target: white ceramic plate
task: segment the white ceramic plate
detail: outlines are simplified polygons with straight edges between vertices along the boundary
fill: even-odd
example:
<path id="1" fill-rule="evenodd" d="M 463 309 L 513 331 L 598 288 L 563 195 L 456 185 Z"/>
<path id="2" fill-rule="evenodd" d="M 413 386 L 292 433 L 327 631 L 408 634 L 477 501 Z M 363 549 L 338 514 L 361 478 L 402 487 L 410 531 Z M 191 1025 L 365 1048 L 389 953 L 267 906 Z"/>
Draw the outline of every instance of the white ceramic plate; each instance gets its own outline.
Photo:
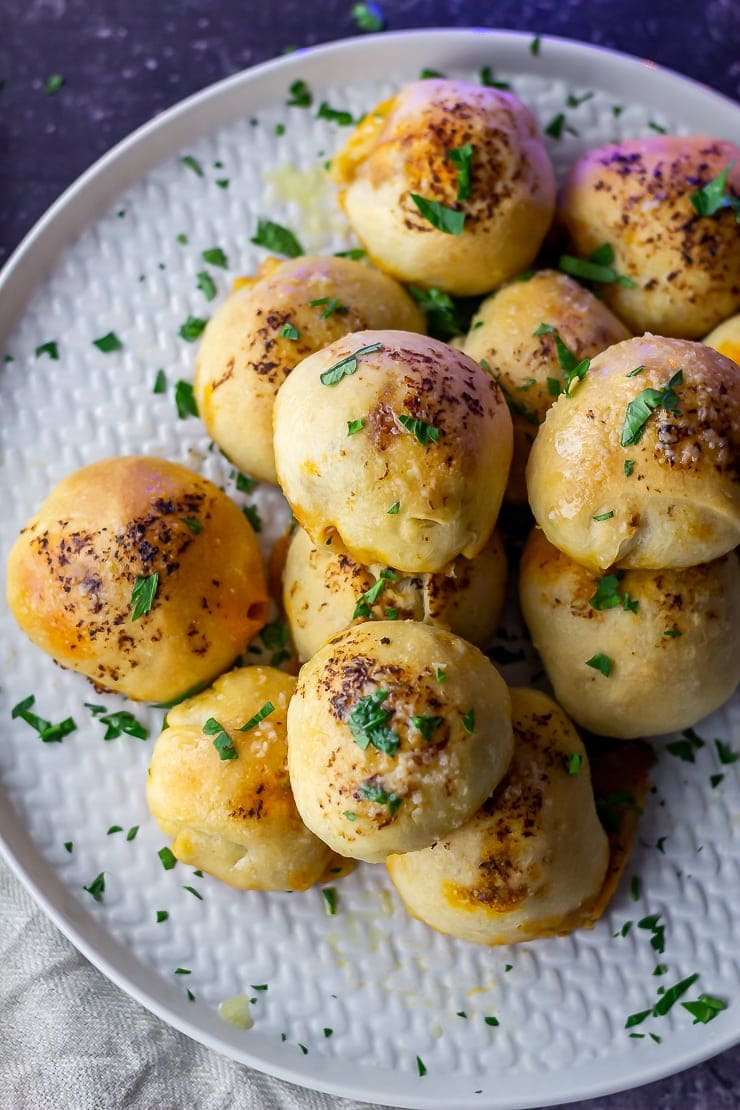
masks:
<path id="1" fill-rule="evenodd" d="M 380 868 L 363 867 L 340 885 L 339 915 L 326 918 L 320 891 L 275 895 L 234 892 L 182 865 L 163 871 L 156 852 L 166 842 L 145 811 L 143 785 L 151 744 L 123 736 L 106 744 L 84 701 L 122 708 L 119 698 L 95 695 L 81 677 L 60 670 L 28 644 L 3 611 L 0 776 L 0 830 L 8 859 L 45 910 L 81 951 L 125 990 L 178 1029 L 233 1058 L 306 1086 L 403 1107 L 512 1107 L 585 1098 L 655 1079 L 725 1049 L 740 1035 L 740 852 L 737 835 L 736 765 L 719 766 L 713 738 L 737 738 L 738 705 L 696 728 L 707 741 L 691 766 L 664 752 L 632 862 L 609 911 L 593 932 L 501 950 L 485 950 L 437 935 L 406 916 Z M 188 463 L 235 491 L 226 466 L 209 445 L 199 420 L 177 420 L 171 387 L 177 378 L 191 379 L 195 349 L 177 336 L 185 317 L 213 312 L 196 287 L 196 272 L 207 268 L 223 296 L 234 275 L 251 271 L 265 253 L 248 242 L 261 215 L 296 229 L 307 249 L 336 250 L 351 243 L 320 168 L 347 132 L 315 114 L 319 101 L 359 114 L 424 67 L 470 77 L 488 64 L 547 122 L 565 107 L 568 92 L 596 94 L 565 114 L 574 131 L 548 143 L 559 171 L 590 145 L 651 132 L 650 121 L 673 131 L 737 135 L 738 108 L 709 90 L 646 63 L 573 43 L 545 38 L 536 57 L 523 35 L 466 31 L 428 31 L 363 38 L 280 59 L 209 88 L 150 123 L 96 164 L 45 216 L 7 266 L 0 288 L 0 341 L 13 360 L 2 366 L 0 435 L 5 482 L 3 551 L 55 481 L 86 462 L 116 453 L 152 453 Z M 629 1039 L 625 1016 L 652 1004 L 659 984 L 671 985 L 696 970 L 697 988 L 730 1000 L 730 1008 L 709 1025 L 694 1026 L 682 1007 L 639 1028 L 663 1039 Z M 32 692 L 42 717 L 74 716 L 79 728 L 61 744 L 44 745 L 25 723 L 10 720 L 10 706 Z M 665 924 L 667 975 L 651 975 L 658 960 L 645 929 L 614 937 L 626 920 L 656 913 Z M 217 1017 L 218 1003 L 243 991 L 252 998 L 253 1029 L 235 1029 Z M 273 535 L 284 518 L 273 492 L 251 494 Z M 285 107 L 289 85 L 304 79 L 315 94 L 312 110 Z M 202 264 L 201 251 L 220 245 L 229 258 L 229 272 Z M 103 355 L 91 342 L 113 329 L 124 350 Z M 105 896 L 98 904 L 82 888 L 104 870 Z M 160 366 L 170 383 L 164 397 L 151 393 Z M 157 734 L 161 713 L 132 708 Z M 504 669 L 511 681 L 527 681 L 527 663 Z M 34 351 L 49 340 L 58 341 L 59 360 Z M 202 177 L 180 161 L 185 153 L 198 160 Z M 629 896 L 634 875 L 641 879 L 637 902 Z M 726 779 L 712 790 L 709 775 L 723 771 Z M 169 920 L 155 924 L 156 909 L 169 910 Z M 428 1071 L 418 1076 L 417 1055 Z"/>

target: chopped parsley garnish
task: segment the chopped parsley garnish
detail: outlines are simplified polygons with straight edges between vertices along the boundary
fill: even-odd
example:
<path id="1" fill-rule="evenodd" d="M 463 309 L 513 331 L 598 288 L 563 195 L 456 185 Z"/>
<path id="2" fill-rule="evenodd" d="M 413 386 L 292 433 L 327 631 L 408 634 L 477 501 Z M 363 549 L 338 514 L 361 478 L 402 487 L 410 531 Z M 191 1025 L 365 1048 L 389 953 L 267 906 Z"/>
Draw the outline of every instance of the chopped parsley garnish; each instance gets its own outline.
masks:
<path id="1" fill-rule="evenodd" d="M 398 619 L 399 614 L 399 610 L 394 607 L 385 607 L 385 615 L 386 619 L 394 621 Z"/>
<path id="2" fill-rule="evenodd" d="M 538 56 L 540 52 L 541 40 L 541 35 L 536 35 L 531 41 L 529 47 L 530 53 L 534 56 Z"/>
<path id="3" fill-rule="evenodd" d="M 290 652 L 287 648 L 290 638 L 289 629 L 283 621 L 277 619 L 265 625 L 260 634 L 261 639 L 265 649 L 273 653 L 270 658 L 270 666 L 277 667 L 286 660 L 290 658 Z"/>
<path id="4" fill-rule="evenodd" d="M 736 218 L 740 223 L 740 198 L 727 194 L 726 190 L 729 173 L 735 161 L 729 163 L 717 177 L 695 193 L 689 195 L 689 199 L 694 210 L 699 216 L 710 216 L 714 215 L 723 208 L 729 207 L 735 212 Z"/>
<path id="5" fill-rule="evenodd" d="M 162 923 L 166 921 L 169 917 L 169 912 L 165 910 L 156 910 L 156 923 Z"/>
<path id="6" fill-rule="evenodd" d="M 408 291 L 427 316 L 431 333 L 438 338 L 445 339 L 459 335 L 468 330 L 469 319 L 472 314 L 472 301 L 457 302 L 447 294 L 436 288 L 424 288 L 410 284 Z"/>
<path id="7" fill-rule="evenodd" d="M 706 1024 L 716 1018 L 721 1011 L 727 1009 L 727 1003 L 715 997 L 710 996 L 706 994 L 701 994 L 696 1002 L 684 1002 L 680 1004 L 694 1019 L 693 1024 Z"/>
<path id="8" fill-rule="evenodd" d="M 189 1001 L 193 1002 L 194 1000 L 195 1002 L 195 996 L 193 992 L 188 988 L 187 987 L 186 992 Z"/>
<path id="9" fill-rule="evenodd" d="M 208 322 L 208 319 L 199 318 L 191 315 L 187 319 L 180 327 L 177 334 L 186 341 L 191 343 L 196 341 L 203 332 Z"/>
<path id="10" fill-rule="evenodd" d="M 189 975 L 193 972 L 191 970 L 181 967 L 177 967 L 174 971 L 174 975 Z"/>
<path id="11" fill-rule="evenodd" d="M 115 833 L 122 832 L 123 830 L 122 826 L 118 825 L 111 825 L 107 831 L 107 835 L 111 835 Z"/>
<path id="12" fill-rule="evenodd" d="M 577 95 L 572 93 L 568 95 L 566 103 L 569 108 L 576 108 L 595 96 L 593 90 L 580 95 Z"/>
<path id="13" fill-rule="evenodd" d="M 485 1016 L 484 1018 L 485 1024 L 492 1027 L 496 1027 L 500 1025 L 499 1019 L 494 1016 Z"/>
<path id="14" fill-rule="evenodd" d="M 740 760 L 740 755 L 732 750 L 729 746 L 719 739 L 715 739 L 715 746 L 719 760 L 722 765 L 730 765 Z"/>
<path id="15" fill-rule="evenodd" d="M 324 1027 L 323 1029 L 323 1033 L 326 1039 L 333 1035 L 333 1029 L 328 1027 Z"/>
<path id="16" fill-rule="evenodd" d="M 347 721 L 354 740 L 363 751 L 370 745 L 387 755 L 395 755 L 400 743 L 399 738 L 387 725 L 393 712 L 380 708 L 388 695 L 388 689 L 381 687 L 375 692 L 360 699 L 350 711 Z"/>
<path id="17" fill-rule="evenodd" d="M 725 776 L 722 772 L 718 774 L 714 774 L 710 776 L 710 783 L 712 788 L 715 788 L 724 780 Z"/>
<path id="18" fill-rule="evenodd" d="M 440 716 L 430 716 L 411 716 L 411 722 L 414 727 L 419 730 L 425 740 L 430 741 L 435 730 L 442 724 L 443 718 Z"/>
<path id="19" fill-rule="evenodd" d="M 501 380 L 500 375 L 494 373 L 486 359 L 480 359 L 480 365 L 483 370 L 492 377 L 501 391 L 510 413 L 519 415 L 530 424 L 538 427 L 540 422 L 536 414 L 513 398 L 507 388 Z M 557 395 L 560 391 L 560 383 L 554 379 L 548 379 L 548 385 L 551 394 Z M 550 386 L 551 381 L 555 388 Z"/>
<path id="20" fill-rule="evenodd" d="M 437 70 L 429 68 L 422 68 L 419 75 L 419 80 L 434 79 L 438 78 L 441 79 L 445 79 L 445 74 Z"/>
<path id="21" fill-rule="evenodd" d="M 83 886 L 83 888 L 86 892 L 90 893 L 96 902 L 102 902 L 105 889 L 105 883 L 104 872 L 101 872 L 91 883 L 89 886 Z"/>
<path id="22" fill-rule="evenodd" d="M 352 249 L 334 252 L 334 257 L 347 258 L 351 260 L 358 261 L 364 258 L 367 252 L 361 248 L 350 248 Z"/>
<path id="23" fill-rule="evenodd" d="M 556 115 L 544 129 L 545 133 L 549 136 L 560 140 L 565 123 L 565 114 L 561 112 Z"/>
<path id="24" fill-rule="evenodd" d="M 357 371 L 359 357 L 382 349 L 382 344 L 378 342 L 359 349 L 352 354 L 345 357 L 325 371 L 320 376 L 321 383 L 327 386 L 335 385 L 345 377 L 353 375 Z"/>
<path id="25" fill-rule="evenodd" d="M 473 734 L 475 727 L 475 711 L 472 707 L 462 718 L 462 723 L 465 730 L 468 734 Z"/>
<path id="26" fill-rule="evenodd" d="M 237 492 L 251 493 L 257 485 L 257 480 L 238 471 L 231 471 L 229 475 L 235 482 Z"/>
<path id="27" fill-rule="evenodd" d="M 93 340 L 93 345 L 97 347 L 102 353 L 108 353 L 123 349 L 123 344 L 116 334 L 112 331 L 97 339 Z"/>
<path id="28" fill-rule="evenodd" d="M 262 521 L 258 510 L 255 505 L 247 505 L 242 507 L 242 512 L 255 533 L 261 532 L 262 528 Z"/>
<path id="29" fill-rule="evenodd" d="M 626 477 L 630 477 L 633 472 L 635 464 L 634 460 L 630 459 L 624 460 L 624 473 Z"/>
<path id="30" fill-rule="evenodd" d="M 340 126 L 351 126 L 356 122 L 349 111 L 334 109 L 326 101 L 322 101 L 318 110 L 316 118 L 323 118 L 335 122 Z"/>
<path id="31" fill-rule="evenodd" d="M 137 576 L 132 591 L 130 602 L 131 608 L 130 619 L 134 621 L 139 619 L 151 611 L 158 586 L 159 578 L 158 571 L 148 576 Z"/>
<path id="32" fill-rule="evenodd" d="M 557 329 L 549 324 L 541 323 L 533 333 L 533 337 L 548 334 L 553 335 L 559 363 L 564 379 L 564 385 L 562 390 L 567 396 L 571 396 L 571 388 L 574 382 L 583 380 L 590 367 L 590 359 L 578 359 L 563 341 Z M 561 391 L 560 383 L 556 379 L 548 378 L 548 389 L 551 395 L 558 395 Z"/>
<path id="33" fill-rule="evenodd" d="M 76 724 L 73 718 L 69 717 L 55 724 L 44 719 L 32 712 L 31 708 L 35 702 L 35 695 L 30 695 L 12 707 L 10 719 L 20 719 L 36 730 L 42 742 L 61 742 L 65 736 L 76 730 Z"/>
<path id="34" fill-rule="evenodd" d="M 684 762 L 695 763 L 695 754 L 703 747 L 705 742 L 697 735 L 693 729 L 687 729 L 682 732 L 682 739 L 673 742 L 666 745 L 666 750 Z"/>
<path id="35" fill-rule="evenodd" d="M 422 216 L 438 230 L 456 236 L 462 233 L 465 221 L 465 213 L 445 206 L 436 201 L 428 199 L 411 192 L 409 196 Z"/>
<path id="36" fill-rule="evenodd" d="M 230 183 L 230 179 L 226 178 L 222 178 L 220 179 L 216 179 L 215 184 L 220 188 L 224 189 L 228 188 Z"/>
<path id="37" fill-rule="evenodd" d="M 612 115 L 616 118 L 620 117 L 624 110 L 624 106 L 620 105 L 612 105 Z"/>
<path id="38" fill-rule="evenodd" d="M 612 266 L 614 259 L 614 251 L 612 245 L 608 243 L 604 243 L 594 250 L 586 260 L 565 254 L 560 257 L 558 263 L 558 268 L 571 276 L 585 280 L 608 284 L 616 283 L 626 287 L 634 287 L 636 283 L 628 276 L 619 274 Z"/>
<path id="39" fill-rule="evenodd" d="M 48 96 L 55 95 L 61 88 L 65 82 L 64 76 L 60 74 L 52 74 L 47 80 L 44 91 Z"/>
<path id="40" fill-rule="evenodd" d="M 377 3 L 358 2 L 353 5 L 351 11 L 352 16 L 358 29 L 366 33 L 378 32 L 382 31 L 385 25 L 385 20 L 381 9 Z"/>
<path id="41" fill-rule="evenodd" d="M 322 894 L 324 901 L 326 916 L 335 916 L 337 912 L 337 893 L 335 888 L 324 888 Z"/>
<path id="42" fill-rule="evenodd" d="M 137 720 L 130 711 L 119 711 L 108 714 L 102 706 L 92 706 L 88 703 L 84 703 L 86 707 L 90 709 L 93 716 L 107 728 L 102 739 L 109 741 L 117 738 L 124 734 L 140 739 L 147 740 L 149 734 L 147 728 Z"/>
<path id="43" fill-rule="evenodd" d="M 287 321 L 280 330 L 279 335 L 284 338 L 294 341 L 298 340 L 300 337 L 300 332 L 296 329 L 294 325 Z"/>
<path id="44" fill-rule="evenodd" d="M 219 754 L 219 758 L 223 761 L 237 759 L 239 754 L 234 747 L 231 738 L 221 723 L 213 717 L 209 717 L 205 722 L 202 728 L 204 735 L 213 736 L 213 744 Z"/>
<path id="45" fill-rule="evenodd" d="M 323 297 L 309 301 L 309 307 L 313 307 L 324 306 L 319 319 L 327 319 L 335 313 L 345 315 L 349 311 L 347 307 L 343 305 L 340 299 L 336 297 Z"/>
<path id="46" fill-rule="evenodd" d="M 302 246 L 292 231 L 270 220 L 258 219 L 257 232 L 249 241 L 259 246 L 290 258 L 299 257 L 305 253 Z"/>
<path id="47" fill-rule="evenodd" d="M 174 396 L 179 419 L 185 419 L 191 416 L 198 417 L 199 413 L 194 393 L 192 384 L 181 379 L 175 383 Z"/>
<path id="48" fill-rule="evenodd" d="M 73 842 L 71 841 L 67 841 L 69 842 L 64 842 L 63 846 L 67 852 L 71 854 L 73 851 Z"/>
<path id="49" fill-rule="evenodd" d="M 163 369 L 159 369 L 156 375 L 152 392 L 155 394 L 164 394 L 166 391 L 167 381 L 165 373 Z"/>
<path id="50" fill-rule="evenodd" d="M 228 259 L 221 247 L 214 247 L 202 251 L 202 259 L 208 264 L 219 267 L 224 269 L 228 269 Z"/>
<path id="51" fill-rule="evenodd" d="M 628 372 L 627 372 L 626 376 L 631 378 L 640 374 L 645 370 L 645 365 L 640 365 L 635 368 Z"/>
<path id="52" fill-rule="evenodd" d="M 400 508 L 400 501 L 396 501 L 387 511 L 387 515 L 398 515 Z"/>
<path id="53" fill-rule="evenodd" d="M 204 177 L 204 172 L 199 161 L 192 156 L 188 155 L 181 158 L 181 162 L 195 173 L 198 177 Z"/>
<path id="54" fill-rule="evenodd" d="M 187 885 L 182 888 L 194 896 L 199 900 L 203 900 L 202 894 L 195 888 L 191 886 Z"/>
<path id="55" fill-rule="evenodd" d="M 43 354 L 45 354 L 52 360 L 59 360 L 58 345 L 58 341 L 49 341 L 36 347 L 35 352 L 35 357 L 39 357 Z"/>
<path id="56" fill-rule="evenodd" d="M 436 668 L 435 676 L 438 683 L 442 684 L 446 679 L 446 673 L 444 669 L 440 667 Z"/>
<path id="57" fill-rule="evenodd" d="M 633 901 L 639 901 L 641 890 L 641 879 L 637 876 L 633 876 L 630 885 L 630 896 Z"/>
<path id="58" fill-rule="evenodd" d="M 652 1013 L 651 1008 L 646 1010 L 640 1011 L 628 1016 L 626 1020 L 624 1028 L 629 1029 L 644 1022 Z"/>
<path id="59" fill-rule="evenodd" d="M 211 301 L 216 297 L 217 293 L 216 285 L 213 280 L 207 272 L 202 271 L 197 274 L 197 287 L 204 295 L 207 301 Z"/>
<path id="60" fill-rule="evenodd" d="M 603 653 L 597 653 L 586 661 L 586 665 L 598 671 L 606 677 L 610 676 L 613 666 L 613 661 L 610 657 Z"/>
<path id="61" fill-rule="evenodd" d="M 298 1042 L 298 1046 L 302 1053 L 302 1054 L 307 1055 L 309 1051 L 307 1047 L 303 1044 Z"/>
<path id="62" fill-rule="evenodd" d="M 664 835 L 664 836 L 659 837 L 656 843 L 656 849 L 665 855 L 665 850 L 664 846 L 666 841 L 668 837 Z"/>
<path id="63" fill-rule="evenodd" d="M 348 431 L 346 435 L 352 436 L 360 432 L 364 427 L 364 418 L 359 418 L 347 422 Z"/>
<path id="64" fill-rule="evenodd" d="M 253 729 L 276 710 L 271 701 L 267 701 L 263 705 L 247 722 L 237 730 L 241 732 L 247 732 Z"/>
<path id="65" fill-rule="evenodd" d="M 287 106 L 294 106 L 304 108 L 310 107 L 312 103 L 312 95 L 308 86 L 305 81 L 298 79 L 289 86 L 290 98 L 286 101 Z"/>
<path id="66" fill-rule="evenodd" d="M 667 637 L 672 638 L 677 638 L 683 635 L 680 629 L 672 628 L 674 629 L 666 629 L 663 634 Z"/>
<path id="67" fill-rule="evenodd" d="M 665 1016 L 679 999 L 699 977 L 698 973 L 694 973 L 673 986 L 665 990 L 652 1009 L 652 1015 L 656 1017 L 661 1016 Z"/>
<path id="68" fill-rule="evenodd" d="M 625 447 L 639 442 L 642 436 L 649 418 L 656 409 L 662 409 L 675 415 L 682 415 L 678 408 L 679 398 L 674 389 L 675 386 L 682 384 L 683 378 L 682 370 L 679 369 L 671 378 L 666 386 L 661 390 L 649 388 L 645 389 L 632 401 L 628 403 L 620 441 L 621 446 Z"/>
<path id="69" fill-rule="evenodd" d="M 357 815 L 353 812 L 349 811 L 343 811 L 343 816 L 348 820 L 352 822 L 356 820 Z"/>
<path id="70" fill-rule="evenodd" d="M 397 418 L 400 424 L 416 438 L 421 445 L 427 446 L 431 443 L 437 443 L 440 435 L 439 430 L 431 424 L 418 418 L 405 414 L 398 414 Z"/>
<path id="71" fill-rule="evenodd" d="M 371 608 L 376 602 L 388 581 L 395 581 L 397 577 L 396 573 L 389 568 L 384 568 L 373 586 L 363 593 L 358 600 L 354 610 L 352 619 L 367 618 L 371 616 Z"/>
<path id="72" fill-rule="evenodd" d="M 482 86 L 496 88 L 502 90 L 509 90 L 511 87 L 510 82 L 495 80 L 491 66 L 486 65 L 479 70 L 479 81 Z"/>
<path id="73" fill-rule="evenodd" d="M 655 132 L 659 134 L 667 134 L 667 129 L 651 119 L 648 123 L 649 128 Z"/>
<path id="74" fill-rule="evenodd" d="M 656 965 L 652 973 L 654 977 L 662 976 L 662 975 L 667 973 L 669 969 L 667 965 L 662 963 Z"/>
<path id="75" fill-rule="evenodd" d="M 277 123 L 274 128 L 274 134 L 278 137 L 282 136 L 285 132 L 285 125 L 282 123 Z"/>
<path id="76" fill-rule="evenodd" d="M 421 1078 L 427 1074 L 427 1068 L 421 1059 L 417 1054 L 416 1061 L 418 1074 Z"/>
<path id="77" fill-rule="evenodd" d="M 183 233 L 179 233 L 176 237 L 177 242 L 182 245 L 186 245 L 188 242 L 188 236 Z"/>
<path id="78" fill-rule="evenodd" d="M 610 510 L 593 516 L 592 519 L 597 522 L 601 522 L 613 518 L 615 514 L 614 510 Z"/>
<path id="79" fill-rule="evenodd" d="M 571 753 L 568 758 L 567 763 L 567 771 L 570 776 L 575 776 L 580 772 L 583 762 L 583 756 L 578 753 Z"/>
<path id="80" fill-rule="evenodd" d="M 453 164 L 457 171 L 457 198 L 458 202 L 464 201 L 470 197 L 472 188 L 471 181 L 471 165 L 474 151 L 472 144 L 469 143 L 457 148 L 447 150 L 447 157 Z"/>
<path id="81" fill-rule="evenodd" d="M 135 826 L 132 826 L 128 831 L 125 838 L 128 843 L 134 840 L 139 830 L 139 825 Z"/>
<path id="82" fill-rule="evenodd" d="M 165 846 L 157 852 L 164 869 L 169 870 L 173 869 L 177 863 L 177 859 L 169 847 Z"/>
<path id="83" fill-rule="evenodd" d="M 596 610 L 603 610 L 621 606 L 623 599 L 619 592 L 619 575 L 606 574 L 598 581 L 595 592 L 589 600 L 589 605 Z"/>
<path id="84" fill-rule="evenodd" d="M 197 535 L 201 533 L 204 526 L 202 522 L 195 518 L 181 518 L 181 522 L 186 526 L 189 532 L 193 535 Z"/>

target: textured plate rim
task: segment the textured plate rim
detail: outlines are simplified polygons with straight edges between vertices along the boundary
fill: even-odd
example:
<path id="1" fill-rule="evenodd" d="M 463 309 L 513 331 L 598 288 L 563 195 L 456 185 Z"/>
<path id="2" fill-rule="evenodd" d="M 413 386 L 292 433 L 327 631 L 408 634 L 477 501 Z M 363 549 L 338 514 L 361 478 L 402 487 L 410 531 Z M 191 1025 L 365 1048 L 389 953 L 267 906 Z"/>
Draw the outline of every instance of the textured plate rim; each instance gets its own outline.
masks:
<path id="1" fill-rule="evenodd" d="M 266 102 L 273 100 L 272 86 L 283 95 L 290 79 L 311 77 L 317 85 L 342 79 L 342 70 L 368 79 L 390 69 L 413 65 L 420 55 L 430 65 L 484 65 L 482 50 L 496 51 L 501 68 L 534 69 L 530 48 L 533 34 L 509 31 L 440 28 L 397 32 L 341 40 L 274 59 L 222 80 L 186 98 L 133 132 L 100 158 L 68 188 L 32 228 L 0 272 L 0 343 L 20 316 L 33 292 L 55 265 L 64 247 L 97 217 L 124 187 L 210 129 L 228 124 L 248 110 L 240 96 L 245 89 L 268 91 Z M 542 1106 L 541 1077 L 534 1073 L 517 1077 L 493 1095 L 474 1096 L 453 1090 L 455 1076 L 436 1076 L 434 1091 L 425 1092 L 417 1077 L 387 1070 L 358 1068 L 335 1059 L 304 1058 L 291 1067 L 269 1052 L 259 1056 L 244 1050 L 233 1032 L 214 1015 L 199 1010 L 197 1022 L 181 1012 L 182 1000 L 165 983 L 157 980 L 74 899 L 32 842 L 21 820 L 0 790 L 0 848 L 8 864 L 47 915 L 85 957 L 130 996 L 173 1027 L 217 1052 L 281 1079 L 343 1097 L 423 1110 L 446 1106 L 452 1096 L 457 1106 L 509 1108 Z M 704 85 L 647 61 L 608 49 L 553 36 L 544 36 L 535 67 L 539 75 L 593 84 L 621 96 L 628 87 L 630 98 L 675 115 L 677 99 L 687 117 L 693 107 L 704 113 L 709 105 L 717 112 L 716 133 L 738 126 L 740 110 L 731 100 Z M 600 1061 L 592 1066 L 600 1075 L 596 1081 L 585 1066 L 572 1077 L 565 1073 L 547 1073 L 547 1098 L 550 1105 L 622 1091 L 674 1074 L 733 1046 L 740 1038 L 740 1024 L 713 1031 L 696 1046 L 674 1039 L 672 1054 L 653 1059 L 636 1057 L 629 1077 L 620 1072 L 621 1061 Z M 326 62 L 336 66 L 329 74 Z M 344 1068 L 345 1078 L 335 1077 Z"/>

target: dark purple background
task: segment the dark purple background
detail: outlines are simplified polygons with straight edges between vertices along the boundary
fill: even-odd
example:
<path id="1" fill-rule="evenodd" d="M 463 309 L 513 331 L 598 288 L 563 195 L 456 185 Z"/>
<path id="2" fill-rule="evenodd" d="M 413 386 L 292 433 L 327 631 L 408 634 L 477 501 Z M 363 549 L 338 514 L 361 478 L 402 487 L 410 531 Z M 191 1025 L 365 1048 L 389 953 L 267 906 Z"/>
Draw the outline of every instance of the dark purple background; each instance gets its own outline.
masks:
<path id="1" fill-rule="evenodd" d="M 221 78 L 282 52 L 287 47 L 320 43 L 357 33 L 351 14 L 352 0 L 241 0 L 0 0 L 0 264 L 4 261 L 53 200 L 91 163 L 136 127 L 179 100 Z M 472 0 L 386 0 L 381 4 L 389 30 L 441 26 L 487 26 L 565 36 L 641 55 L 704 82 L 735 99 L 740 93 L 740 2 L 736 0 L 552 0 L 477 3 Z M 633 1092 L 580 1104 L 593 1110 L 733 1110 L 740 1105 L 740 1048 L 689 1071 Z M 51 74 L 64 75 L 64 86 L 53 96 L 44 91 Z"/>

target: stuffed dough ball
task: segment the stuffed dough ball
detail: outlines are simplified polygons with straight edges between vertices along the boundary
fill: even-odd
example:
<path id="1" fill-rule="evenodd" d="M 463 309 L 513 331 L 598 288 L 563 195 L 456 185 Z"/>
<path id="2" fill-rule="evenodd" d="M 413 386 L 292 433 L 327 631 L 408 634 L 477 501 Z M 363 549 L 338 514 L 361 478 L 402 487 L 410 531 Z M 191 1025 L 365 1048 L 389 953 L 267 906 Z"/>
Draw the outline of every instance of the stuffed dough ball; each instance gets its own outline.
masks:
<path id="1" fill-rule="evenodd" d="M 724 321 L 711 331 L 703 340 L 704 344 L 711 347 L 736 363 L 740 366 L 740 312 Z"/>
<path id="2" fill-rule="evenodd" d="M 614 566 L 649 569 L 690 566 L 717 558 L 740 543 L 740 377 L 735 363 L 700 343 L 647 335 L 612 346 L 594 359 L 584 379 L 568 397 L 561 396 L 549 410 L 532 448 L 526 472 L 530 504 L 536 520 L 550 541 L 576 561 L 597 570 Z"/>
<path id="3" fill-rule="evenodd" d="M 411 573 L 440 571 L 461 554 L 471 558 L 482 551 L 494 527 L 506 483 L 512 452 L 512 422 L 503 397 L 494 380 L 467 356 L 436 340 L 402 331 L 365 331 L 341 339 L 301 362 L 280 390 L 275 405 L 275 454 L 280 485 L 295 515 L 315 544 L 322 545 L 335 533 L 354 558 L 365 565 L 380 564 Z"/>
<path id="4" fill-rule="evenodd" d="M 380 566 L 366 567 L 359 563 L 335 540 L 330 546 L 313 544 L 305 531 L 297 527 L 288 549 L 283 578 L 283 604 L 295 646 L 301 661 L 308 660 L 332 636 L 357 620 L 417 620 L 446 628 L 483 649 L 492 641 L 503 608 L 507 573 L 506 555 L 498 532 L 494 531 L 484 549 L 471 560 L 459 555 L 443 572 L 411 575 Z"/>
<path id="5" fill-rule="evenodd" d="M 588 758 L 580 737 L 566 715 L 550 697 L 535 689 L 513 688 L 511 692 L 514 753 L 508 772 L 470 821 L 422 851 L 389 856 L 386 863 L 391 880 L 411 914 L 437 930 L 471 942 L 490 945 L 510 944 L 569 932 L 586 921 L 604 886 L 609 858 L 609 843 L 596 811 Z"/>
<path id="6" fill-rule="evenodd" d="M 194 388 L 199 412 L 212 439 L 238 468 L 255 478 L 274 483 L 276 478 L 272 438 L 272 420 L 275 394 L 298 362 L 341 336 L 367 328 L 399 328 L 412 331 L 425 331 L 423 314 L 411 298 L 393 279 L 356 261 L 338 257 L 306 256 L 285 261 L 267 260 L 255 279 L 234 290 L 207 324 L 197 356 Z"/>
<path id="7" fill-rule="evenodd" d="M 88 676 L 98 688 L 120 692 L 135 700 L 168 702 L 208 683 L 229 667 L 266 622 L 269 605 L 261 556 L 254 533 L 238 507 L 217 486 L 184 467 L 158 458 L 122 457 L 94 463 L 61 480 L 22 531 L 9 556 L 7 588 L 9 606 L 24 633 L 59 663 Z"/>
<path id="8" fill-rule="evenodd" d="M 596 733 L 625 739 L 686 729 L 727 701 L 740 679 L 740 570 L 737 553 L 731 552 L 713 562 L 683 569 L 650 571 L 636 570 L 598 575 L 581 566 L 553 547 L 539 530 L 533 530 L 525 546 L 520 567 L 520 602 L 527 627 L 560 703 L 578 724 Z"/>
<path id="9" fill-rule="evenodd" d="M 507 397 L 512 417 L 514 436 L 514 449 L 506 496 L 509 501 L 527 503 L 525 467 L 537 429 L 555 398 L 562 392 L 569 392 L 583 367 L 582 360 L 588 360 L 616 342 L 629 338 L 630 332 L 599 299 L 567 275 L 551 270 L 542 270 L 527 278 L 513 281 L 485 300 L 474 317 L 462 348 L 475 361 L 486 364 Z"/>
<path id="10" fill-rule="evenodd" d="M 613 252 L 612 267 L 621 278 L 598 284 L 605 301 L 635 332 L 649 331 L 668 336 L 697 339 L 740 307 L 740 241 L 735 214 L 728 205 L 717 208 L 705 201 L 703 191 L 727 169 L 726 194 L 740 198 L 740 148 L 730 142 L 699 136 L 658 136 L 629 140 L 590 151 L 574 165 L 562 186 L 558 215 L 567 232 L 572 252 L 584 260 L 607 243 Z"/>
<path id="11" fill-rule="evenodd" d="M 469 820 L 504 774 L 512 757 L 512 741 L 509 691 L 497 671 L 480 651 L 453 634 L 423 623 L 378 621 L 354 626 L 334 637 L 302 668 L 288 715 L 288 765 L 296 803 L 305 825 L 340 855 L 380 863 L 391 852 L 416 851 Z"/>
<path id="12" fill-rule="evenodd" d="M 148 807 L 161 829 L 172 838 L 172 849 L 177 859 L 240 889 L 275 890 L 304 890 L 322 878 L 333 858 L 331 851 L 302 824 L 293 800 L 287 768 L 286 714 L 296 679 L 270 667 L 253 666 L 235 669 L 219 678 L 209 689 L 169 710 L 165 727 L 155 744 L 146 785 Z"/>
<path id="13" fill-rule="evenodd" d="M 488 87 L 449 80 L 431 79 L 412 83 L 367 114 L 341 152 L 332 161 L 332 176 L 340 188 L 339 198 L 348 219 L 374 263 L 401 281 L 436 287 L 454 295 L 482 294 L 531 264 L 551 223 L 555 204 L 555 176 L 534 115 L 515 95 Z"/>

